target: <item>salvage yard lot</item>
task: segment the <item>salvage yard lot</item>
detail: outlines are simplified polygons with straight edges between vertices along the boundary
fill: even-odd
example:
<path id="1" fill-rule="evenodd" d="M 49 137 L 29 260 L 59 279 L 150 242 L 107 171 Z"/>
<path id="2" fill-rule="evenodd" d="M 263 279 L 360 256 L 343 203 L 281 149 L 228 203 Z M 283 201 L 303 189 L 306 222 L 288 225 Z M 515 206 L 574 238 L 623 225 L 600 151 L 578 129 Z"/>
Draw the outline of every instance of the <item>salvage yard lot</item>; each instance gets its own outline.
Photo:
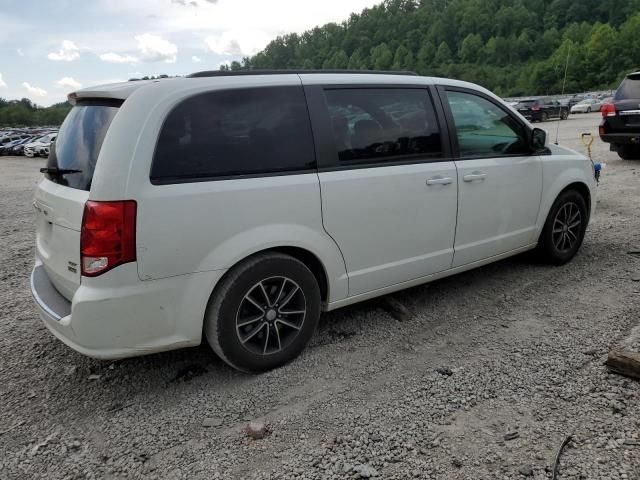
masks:
<path id="1" fill-rule="evenodd" d="M 640 323 L 640 256 L 628 252 L 640 251 L 640 162 L 621 161 L 597 137 L 598 113 L 560 121 L 560 143 L 584 153 L 579 133 L 590 131 L 595 137 L 594 159 L 607 163 L 599 189 L 597 207 L 580 254 L 564 267 L 549 267 L 522 256 L 392 295 L 412 312 L 409 319 L 396 320 L 375 300 L 323 315 L 316 338 L 300 359 L 285 367 L 256 377 L 238 373 L 216 358 L 207 346 L 116 362 L 104 362 L 83 357 L 52 337 L 36 315 L 27 285 L 34 254 L 32 194 L 45 160 L 20 157 L 0 157 L 0 412 L 0 478 L 185 478 L 356 478 L 374 475 L 383 478 L 441 478 L 445 479 L 550 478 L 556 452 L 567 434 L 574 438 L 562 455 L 559 479 L 640 479 L 640 383 L 608 373 L 602 363 L 610 347 L 625 342 L 640 349 L 640 333 L 634 340 L 630 330 Z M 265 422 L 272 433 L 262 440 L 249 440 L 242 430 L 251 419 Z M 557 121 L 541 124 L 554 139 Z"/>

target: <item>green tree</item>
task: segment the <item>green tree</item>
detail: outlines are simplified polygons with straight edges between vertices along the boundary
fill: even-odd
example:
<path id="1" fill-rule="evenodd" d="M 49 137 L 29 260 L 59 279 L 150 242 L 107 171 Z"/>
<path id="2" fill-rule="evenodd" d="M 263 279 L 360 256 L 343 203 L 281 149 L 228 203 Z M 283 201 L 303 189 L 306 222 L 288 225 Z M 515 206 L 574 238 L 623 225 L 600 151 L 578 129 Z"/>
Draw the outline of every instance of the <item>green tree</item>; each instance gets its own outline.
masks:
<path id="1" fill-rule="evenodd" d="M 434 45 L 430 42 L 425 42 L 421 47 L 418 52 L 416 64 L 416 68 L 419 74 L 427 74 L 434 62 L 436 51 Z"/>
<path id="2" fill-rule="evenodd" d="M 434 65 L 444 65 L 448 64 L 452 62 L 452 54 L 451 50 L 447 44 L 447 43 L 443 41 L 439 45 L 434 58 Z"/>
<path id="3" fill-rule="evenodd" d="M 371 63 L 373 64 L 373 68 L 377 70 L 388 70 L 392 66 L 393 58 L 393 54 L 386 43 L 382 43 L 371 50 Z"/>
<path id="4" fill-rule="evenodd" d="M 349 59 L 346 54 L 343 50 L 338 50 L 327 60 L 323 64 L 323 69 L 346 69 L 348 66 Z"/>
<path id="5" fill-rule="evenodd" d="M 620 68 L 625 72 L 640 67 L 640 12 L 629 18 L 620 28 L 617 47 L 620 52 L 624 52 L 624 55 L 620 55 Z"/>
<path id="6" fill-rule="evenodd" d="M 607 71 L 611 65 L 617 65 L 619 56 L 617 47 L 618 33 L 614 28 L 607 24 L 596 24 L 593 28 L 591 35 L 585 46 L 586 60 L 590 66 L 588 78 L 594 87 L 606 87 L 610 75 Z M 640 31 L 635 33 L 640 36 Z"/>
<path id="7" fill-rule="evenodd" d="M 242 61 L 242 68 L 288 68 L 312 65 L 316 67 L 342 65 L 357 69 L 412 69 L 422 74 L 438 74 L 477 82 L 503 95 L 530 95 L 560 93 L 568 46 L 572 45 L 567 80 L 567 90 L 582 91 L 618 84 L 622 74 L 640 67 L 640 0 L 383 0 L 380 4 L 351 15 L 346 21 L 315 27 L 301 34 L 281 35 L 268 44 L 264 50 Z"/>
<path id="8" fill-rule="evenodd" d="M 348 68 L 352 70 L 359 70 L 367 68 L 367 58 L 363 51 L 359 48 L 354 51 L 349 60 Z"/>
<path id="9" fill-rule="evenodd" d="M 468 34 L 462 42 L 459 52 L 459 56 L 462 62 L 469 63 L 476 63 L 482 60 L 481 56 L 483 49 L 483 45 L 482 38 L 477 34 Z"/>
<path id="10" fill-rule="evenodd" d="M 394 70 L 412 70 L 414 67 L 414 60 L 413 55 L 409 49 L 403 45 L 400 45 L 396 50 L 394 57 L 392 68 Z"/>

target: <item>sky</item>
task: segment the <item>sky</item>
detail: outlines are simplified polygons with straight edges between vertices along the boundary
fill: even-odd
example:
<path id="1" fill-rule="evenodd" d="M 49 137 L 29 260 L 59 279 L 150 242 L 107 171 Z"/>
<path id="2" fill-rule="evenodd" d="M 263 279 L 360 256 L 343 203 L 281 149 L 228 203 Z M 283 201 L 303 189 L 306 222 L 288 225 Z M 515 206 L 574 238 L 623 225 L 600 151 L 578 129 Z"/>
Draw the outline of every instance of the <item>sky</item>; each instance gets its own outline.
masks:
<path id="1" fill-rule="evenodd" d="M 345 20 L 352 13 L 377 4 L 382 0 L 78 0 L 0 0 L 0 97 L 7 99 L 29 98 L 38 105 L 47 106 L 65 100 L 68 93 L 83 87 L 126 80 L 130 78 L 162 74 L 183 75 L 202 70 L 218 69 L 220 65 L 257 53 L 271 40 L 284 33 L 301 32 L 317 25 Z"/>

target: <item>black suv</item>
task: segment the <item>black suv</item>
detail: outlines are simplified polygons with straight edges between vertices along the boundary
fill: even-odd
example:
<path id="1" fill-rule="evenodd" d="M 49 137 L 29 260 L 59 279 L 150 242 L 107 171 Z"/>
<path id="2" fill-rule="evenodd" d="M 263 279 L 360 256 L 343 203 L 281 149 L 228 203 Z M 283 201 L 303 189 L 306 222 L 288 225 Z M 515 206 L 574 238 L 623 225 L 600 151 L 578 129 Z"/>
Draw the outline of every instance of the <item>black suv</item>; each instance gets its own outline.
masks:
<path id="1" fill-rule="evenodd" d="M 562 105 L 559 101 L 553 100 L 550 98 L 539 98 L 537 99 L 529 99 L 521 100 L 513 107 L 526 118 L 531 121 L 545 121 L 551 118 L 557 118 L 564 120 L 568 118 L 569 112 L 569 105 Z"/>
<path id="2" fill-rule="evenodd" d="M 601 112 L 603 118 L 599 128 L 599 133 L 602 141 L 610 143 L 610 151 L 616 151 L 621 158 L 626 160 L 633 159 L 640 159 L 640 72 L 635 72 L 627 75 L 618 88 L 611 103 L 607 103 L 602 106 Z"/>

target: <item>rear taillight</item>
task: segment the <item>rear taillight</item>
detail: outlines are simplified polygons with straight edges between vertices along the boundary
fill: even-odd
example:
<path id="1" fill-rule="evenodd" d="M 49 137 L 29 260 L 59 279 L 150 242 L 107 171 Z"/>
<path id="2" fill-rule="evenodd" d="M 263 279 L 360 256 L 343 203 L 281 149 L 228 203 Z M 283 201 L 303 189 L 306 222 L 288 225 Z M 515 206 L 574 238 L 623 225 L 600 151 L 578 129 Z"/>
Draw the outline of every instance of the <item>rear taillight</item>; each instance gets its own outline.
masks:
<path id="1" fill-rule="evenodd" d="M 85 205 L 81 230 L 81 240 L 80 244 L 81 256 L 81 267 L 82 275 L 91 277 L 99 275 L 119 265 L 136 260 L 135 232 L 136 228 L 136 201 L 129 200 L 108 202 L 94 201 L 87 201 Z"/>
<path id="2" fill-rule="evenodd" d="M 604 103 L 601 108 L 601 111 L 602 117 L 607 117 L 616 116 L 616 109 L 614 104 L 612 103 Z"/>
<path id="3" fill-rule="evenodd" d="M 540 110 L 540 106 L 536 104 L 534 104 L 531 109 L 533 111 L 538 111 Z"/>

